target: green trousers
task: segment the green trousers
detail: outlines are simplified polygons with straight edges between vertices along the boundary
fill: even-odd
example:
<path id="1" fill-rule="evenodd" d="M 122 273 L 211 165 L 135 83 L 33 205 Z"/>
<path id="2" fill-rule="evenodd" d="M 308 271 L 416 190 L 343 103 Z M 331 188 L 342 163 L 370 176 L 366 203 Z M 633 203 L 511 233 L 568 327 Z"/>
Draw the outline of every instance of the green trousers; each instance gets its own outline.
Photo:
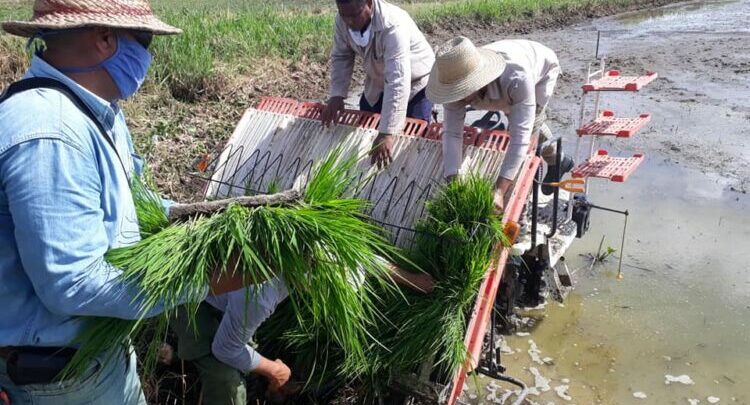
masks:
<path id="1" fill-rule="evenodd" d="M 202 403 L 208 405 L 246 405 L 247 397 L 246 380 L 240 371 L 216 359 L 211 352 L 211 345 L 222 318 L 223 313 L 205 302 L 200 304 L 195 319 L 195 324 L 190 324 L 186 307 L 180 307 L 177 311 L 177 316 L 170 325 L 178 340 L 178 356 L 183 360 L 192 362 L 198 370 L 202 386 Z"/>

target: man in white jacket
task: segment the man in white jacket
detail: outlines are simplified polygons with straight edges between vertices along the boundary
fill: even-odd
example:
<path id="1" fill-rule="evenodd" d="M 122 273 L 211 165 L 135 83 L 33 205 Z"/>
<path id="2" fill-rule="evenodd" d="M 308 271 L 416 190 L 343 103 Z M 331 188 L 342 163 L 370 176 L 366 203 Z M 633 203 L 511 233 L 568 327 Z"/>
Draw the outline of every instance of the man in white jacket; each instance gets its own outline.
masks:
<path id="1" fill-rule="evenodd" d="M 545 123 L 545 111 L 561 71 L 559 63 L 554 51 L 537 42 L 525 40 L 501 40 L 477 49 L 467 37 L 456 37 L 437 50 L 437 58 L 430 77 L 426 95 L 432 102 L 444 104 L 445 120 L 445 131 L 443 139 L 444 175 L 449 178 L 458 174 L 462 158 L 462 136 L 467 104 L 479 110 L 501 111 L 508 117 L 511 140 L 496 183 L 495 204 L 500 210 L 508 197 L 528 149 L 532 134 L 539 134 L 541 143 L 551 139 L 551 132 Z M 545 182 L 557 181 L 564 173 L 572 169 L 574 161 L 564 156 L 561 166 L 561 173 L 555 173 L 553 169 L 549 170 Z M 543 148 L 543 157 L 550 166 L 555 163 L 556 147 L 552 144 Z M 550 188 L 544 187 L 545 194 L 551 193 Z"/>
<path id="2" fill-rule="evenodd" d="M 191 323 L 185 307 L 180 309 L 175 320 L 171 325 L 178 338 L 178 355 L 181 359 L 191 361 L 198 371 L 202 384 L 202 401 L 207 404 L 243 405 L 247 404 L 246 374 L 253 373 L 261 376 L 268 381 L 269 393 L 283 396 L 285 387 L 291 376 L 291 369 L 279 359 L 272 360 L 258 353 L 249 343 L 257 330 L 273 313 L 279 304 L 288 297 L 289 293 L 283 278 L 275 278 L 261 284 L 221 295 L 210 296 L 199 307 L 194 317 L 195 322 Z M 435 286 L 431 276 L 425 273 L 411 273 L 383 260 L 383 264 L 389 271 L 390 276 L 395 283 L 428 294 Z"/>
<path id="3" fill-rule="evenodd" d="M 380 113 L 379 134 L 373 145 L 372 162 L 382 166 L 392 161 L 393 134 L 401 134 L 406 117 L 430 121 L 432 104 L 425 96 L 424 92 L 434 60 L 434 51 L 407 12 L 382 0 L 336 0 L 338 10 L 331 54 L 331 73 L 330 98 L 322 114 L 322 121 L 326 126 L 335 121 L 338 115 L 344 108 L 344 101 L 350 86 L 356 55 L 362 58 L 366 75 L 364 91 L 360 99 L 360 110 Z"/>

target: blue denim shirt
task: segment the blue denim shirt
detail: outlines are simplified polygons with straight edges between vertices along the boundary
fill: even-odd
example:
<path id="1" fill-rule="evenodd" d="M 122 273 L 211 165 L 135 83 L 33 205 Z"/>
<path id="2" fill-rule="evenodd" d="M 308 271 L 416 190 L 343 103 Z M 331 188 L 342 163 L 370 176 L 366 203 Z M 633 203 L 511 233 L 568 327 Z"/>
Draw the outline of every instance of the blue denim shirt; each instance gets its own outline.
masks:
<path id="1" fill-rule="evenodd" d="M 38 89 L 17 94 L 0 105 L 0 308 L 0 346 L 61 346 L 69 344 L 82 328 L 82 317 L 93 316 L 133 319 L 141 313 L 137 288 L 118 279 L 121 272 L 102 259 L 108 249 L 135 244 L 140 238 L 136 213 L 127 177 L 142 172 L 142 161 L 134 152 L 132 141 L 121 110 L 82 87 L 37 56 L 33 58 L 27 77 L 49 77 L 65 83 L 88 105 L 113 139 L 122 162 L 91 120 L 79 111 L 68 98 L 56 90 Z M 164 309 L 160 307 L 150 311 L 152 316 Z"/>

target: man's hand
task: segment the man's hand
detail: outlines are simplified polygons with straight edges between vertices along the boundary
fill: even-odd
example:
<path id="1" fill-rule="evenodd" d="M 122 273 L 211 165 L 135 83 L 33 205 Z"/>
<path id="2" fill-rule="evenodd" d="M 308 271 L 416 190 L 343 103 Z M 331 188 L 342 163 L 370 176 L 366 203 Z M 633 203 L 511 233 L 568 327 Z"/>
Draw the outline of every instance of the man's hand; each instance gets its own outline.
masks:
<path id="1" fill-rule="evenodd" d="M 409 280 L 411 284 L 411 288 L 419 292 L 427 294 L 431 293 L 434 290 L 435 286 L 434 280 L 430 274 L 424 273 L 411 273 Z"/>
<path id="2" fill-rule="evenodd" d="M 371 164 L 377 164 L 379 169 L 383 169 L 384 168 L 393 161 L 392 153 L 393 145 L 393 136 L 389 134 L 379 133 L 373 142 L 373 148 L 370 153 L 371 157 Z"/>
<path id="3" fill-rule="evenodd" d="M 273 393 L 279 392 L 284 385 L 288 382 L 291 376 L 291 369 L 279 359 L 272 361 L 265 358 L 261 358 L 261 361 L 255 372 L 267 379 L 269 385 L 268 390 Z"/>
<path id="4" fill-rule="evenodd" d="M 344 97 L 331 97 L 322 112 L 321 118 L 322 124 L 326 127 L 330 127 L 331 123 L 335 123 L 339 115 L 344 109 Z"/>
<path id="5" fill-rule="evenodd" d="M 500 177 L 496 184 L 494 195 L 495 212 L 498 216 L 502 214 L 505 206 L 509 197 L 509 192 L 513 184 L 513 181 Z"/>
<path id="6" fill-rule="evenodd" d="M 435 284 L 432 276 L 426 273 L 414 273 L 406 271 L 394 265 L 390 265 L 390 272 L 397 284 L 407 287 L 419 292 L 429 294 L 434 290 Z"/>

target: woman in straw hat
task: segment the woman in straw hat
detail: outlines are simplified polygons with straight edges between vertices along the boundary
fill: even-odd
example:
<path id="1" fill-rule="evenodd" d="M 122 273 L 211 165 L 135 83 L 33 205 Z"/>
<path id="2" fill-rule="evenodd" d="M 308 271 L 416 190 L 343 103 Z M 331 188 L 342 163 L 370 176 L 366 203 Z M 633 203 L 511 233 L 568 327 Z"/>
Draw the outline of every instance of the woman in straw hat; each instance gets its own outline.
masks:
<path id="1" fill-rule="evenodd" d="M 560 69 L 558 59 L 552 50 L 536 42 L 525 40 L 502 40 L 477 49 L 467 37 L 457 37 L 447 42 L 436 51 L 436 61 L 431 73 L 427 88 L 427 97 L 436 104 L 444 104 L 444 118 L 445 132 L 443 138 L 444 173 L 448 179 L 458 174 L 462 159 L 462 135 L 467 105 L 483 110 L 504 112 L 508 116 L 511 141 L 501 168 L 496 186 L 495 201 L 498 210 L 502 208 L 528 149 L 532 134 L 540 133 L 540 143 L 552 137 L 550 131 L 544 121 L 545 109 L 553 92 Z M 546 161 L 555 162 L 555 150 L 554 145 L 544 148 L 543 155 Z M 563 173 L 572 169 L 573 161 L 565 157 L 562 165 Z"/>
<path id="2" fill-rule="evenodd" d="M 139 240 L 138 223 L 128 180 L 142 173 L 142 161 L 135 154 L 123 114 L 117 103 L 132 96 L 142 84 L 152 59 L 148 49 L 153 35 L 176 34 L 182 32 L 154 17 L 148 2 L 141 0 L 36 0 L 32 20 L 4 22 L 1 28 L 16 36 L 44 39 L 46 49 L 36 52 L 24 79 L 13 84 L 0 99 L 0 280 L 0 296 L 4 311 L 0 321 L 0 404 L 145 404 L 132 349 L 124 345 L 114 358 L 98 357 L 81 376 L 60 382 L 58 375 L 75 353 L 74 340 L 82 330 L 86 317 L 108 317 L 132 319 L 142 316 L 139 303 L 140 291 L 133 285 L 116 281 L 121 271 L 104 262 L 104 255 L 109 249 L 134 244 Z M 244 287 L 240 279 L 215 277 L 210 290 L 216 295 Z"/>

